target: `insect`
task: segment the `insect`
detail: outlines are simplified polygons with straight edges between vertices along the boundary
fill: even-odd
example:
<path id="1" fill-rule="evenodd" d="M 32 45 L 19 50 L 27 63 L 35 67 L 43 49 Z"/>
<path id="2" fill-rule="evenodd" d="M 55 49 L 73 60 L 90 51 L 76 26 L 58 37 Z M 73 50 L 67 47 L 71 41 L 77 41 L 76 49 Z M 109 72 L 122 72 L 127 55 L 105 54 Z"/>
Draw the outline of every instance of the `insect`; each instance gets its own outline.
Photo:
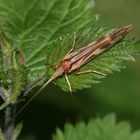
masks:
<path id="1" fill-rule="evenodd" d="M 74 50 L 75 41 L 76 39 L 76 35 L 74 35 L 73 44 L 71 49 L 61 61 L 55 72 L 52 76 L 37 92 L 25 105 L 22 109 L 22 110 L 27 106 L 29 102 L 37 96 L 40 92 L 45 87 L 51 82 L 58 77 L 64 75 L 67 83 L 69 87 L 70 92 L 72 92 L 72 90 L 70 82 L 68 78 L 68 74 L 69 74 L 80 68 L 87 63 L 96 57 L 108 50 L 123 39 L 131 30 L 132 29 L 132 25 L 129 25 L 119 28 L 115 31 L 99 39 L 95 42 L 93 42 L 86 46 L 81 48 L 76 51 L 72 51 Z M 90 73 L 92 72 L 93 73 L 99 74 L 105 76 L 106 76 L 106 74 L 99 72 L 95 70 L 88 70 L 86 71 L 85 71 L 77 73 L 77 74 Z"/>
<path id="2" fill-rule="evenodd" d="M 70 83 L 67 75 L 80 68 L 85 64 L 91 60 L 92 59 L 98 56 L 112 47 L 120 41 L 129 33 L 132 28 L 132 25 L 127 25 L 129 26 L 125 26 L 118 29 L 114 32 L 99 39 L 95 42 L 91 43 L 88 45 L 84 47 L 79 49 L 79 50 L 73 52 L 74 47 L 75 43 L 76 35 L 74 35 L 74 39 L 73 44 L 71 49 L 61 61 L 59 66 L 57 67 L 55 72 L 51 78 L 46 82 L 40 90 L 41 90 L 46 86 L 52 81 L 58 77 L 64 75 L 66 80 L 69 87 L 70 92 L 72 92 L 71 84 Z M 106 74 L 93 70 L 88 70 L 86 71 L 76 73 L 78 74 L 89 73 L 91 72 L 105 76 L 106 76 Z"/>

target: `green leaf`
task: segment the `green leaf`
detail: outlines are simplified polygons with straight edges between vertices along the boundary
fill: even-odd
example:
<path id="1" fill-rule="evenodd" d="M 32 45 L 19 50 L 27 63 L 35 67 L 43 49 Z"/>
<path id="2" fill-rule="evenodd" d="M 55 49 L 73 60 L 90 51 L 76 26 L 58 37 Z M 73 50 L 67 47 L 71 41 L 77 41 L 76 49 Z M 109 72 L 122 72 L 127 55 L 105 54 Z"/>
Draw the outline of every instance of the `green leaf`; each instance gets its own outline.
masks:
<path id="1" fill-rule="evenodd" d="M 1 75 L 0 79 L 1 79 L 0 85 L 2 86 L 4 90 L 3 91 L 3 96 L 5 95 L 4 99 L 5 103 L 0 107 L 0 110 L 4 107 L 10 103 L 15 103 L 17 102 L 17 98 L 20 96 L 21 92 L 22 91 L 24 86 L 26 85 L 28 72 L 24 64 L 25 62 L 25 58 L 24 53 L 21 48 L 16 48 L 13 44 L 11 40 L 10 41 L 2 30 L 0 30 L 0 38 L 1 56 Z M 10 87 L 10 91 L 6 90 L 6 89 Z"/>
<path id="2" fill-rule="evenodd" d="M 23 125 L 24 124 L 21 123 L 17 124 L 17 125 L 14 130 L 13 136 L 13 140 L 16 140 L 19 135 L 21 132 Z"/>
<path id="3" fill-rule="evenodd" d="M 0 140 L 4 140 L 4 135 L 0 127 Z"/>
<path id="4" fill-rule="evenodd" d="M 124 39 L 123 41 L 119 43 L 109 50 L 98 57 L 92 60 L 80 68 L 79 71 L 91 70 L 95 70 L 106 74 L 111 74 L 111 73 L 116 71 L 120 71 L 121 68 L 124 68 L 124 61 L 134 61 L 134 58 L 131 56 L 134 52 L 135 48 L 138 44 L 133 40 L 128 39 Z M 48 70 L 47 70 L 49 77 L 55 72 L 55 68 L 60 64 L 60 62 L 70 50 L 73 42 L 73 35 L 70 34 L 63 37 L 62 36 L 62 40 L 58 39 L 55 43 L 50 44 L 50 48 L 52 48 L 48 54 L 47 61 L 48 59 Z M 115 30 L 110 30 L 102 28 L 98 28 L 94 26 L 90 28 L 86 30 L 86 29 L 77 32 L 77 37 L 74 50 L 76 50 L 89 44 L 107 34 L 114 31 Z M 76 72 L 74 72 L 68 75 L 72 88 L 73 91 L 76 91 L 78 89 L 87 88 L 92 86 L 92 84 L 99 83 L 101 78 L 104 78 L 104 76 L 95 74 L 96 73 L 90 73 L 78 75 L 76 75 Z M 61 87 L 64 91 L 69 91 L 69 88 L 67 84 L 64 76 L 63 76 L 59 78 L 58 78 L 55 83 Z M 56 46 L 54 47 L 51 46 Z"/>
<path id="5" fill-rule="evenodd" d="M 116 123 L 116 120 L 115 115 L 111 114 L 109 115 L 108 115 L 102 119 L 99 118 L 95 119 L 91 119 L 87 124 L 83 122 L 78 123 L 74 126 L 73 126 L 70 124 L 66 124 L 64 127 L 64 132 L 58 128 L 57 127 L 56 133 L 57 134 L 53 135 L 53 140 L 139 140 L 140 138 L 140 131 L 137 131 L 132 133 L 129 123 L 126 122 Z"/>
<path id="6" fill-rule="evenodd" d="M 48 1 L 50 0 L 20 0 L 20 2 L 17 0 L 0 0 L 0 22 L 3 26 L 8 34 L 9 34 L 10 38 L 16 42 L 16 46 L 22 48 L 26 56 L 26 66 L 30 68 L 29 79 L 30 80 L 34 79 L 39 74 L 44 72 L 46 68 L 44 64 L 46 59 L 46 55 L 48 54 L 48 50 L 53 49 L 48 47 L 48 43 L 63 35 L 67 33 L 71 33 L 84 27 L 95 23 L 96 19 L 96 15 L 93 13 L 94 1 L 90 0 L 54 0 Z"/>
<path id="7" fill-rule="evenodd" d="M 94 41 L 112 31 L 105 29 L 96 27 L 95 24 L 97 20 L 97 16 L 94 12 L 94 0 L 50 0 L 52 1 L 44 0 L 30 0 L 30 2 L 27 0 L 20 0 L 20 2 L 17 0 L 0 0 L 0 21 L 5 29 L 10 38 L 15 41 L 16 47 L 20 47 L 24 52 L 26 56 L 26 67 L 30 68 L 29 77 L 29 82 L 35 79 L 35 77 L 47 71 L 47 79 L 54 73 L 55 69 L 60 63 L 61 59 L 67 54 L 70 49 L 72 45 L 73 38 L 73 34 L 75 31 L 78 35 L 78 39 L 75 46 L 75 50 L 88 44 Z M 109 74 L 115 71 L 119 71 L 123 67 L 122 64 L 123 60 L 134 60 L 131 54 L 134 50 L 134 41 L 128 40 L 124 40 L 113 48 L 93 61 L 91 61 L 80 69 L 80 71 L 87 70 L 91 69 L 100 71 Z M 73 91 L 84 88 L 88 88 L 93 84 L 98 83 L 103 76 L 94 74 L 93 73 L 80 75 L 76 75 L 73 73 L 69 75 L 69 77 Z M 56 84 L 60 86 L 64 91 L 68 91 L 68 87 L 64 78 L 65 77 L 61 77 L 56 80 Z"/>

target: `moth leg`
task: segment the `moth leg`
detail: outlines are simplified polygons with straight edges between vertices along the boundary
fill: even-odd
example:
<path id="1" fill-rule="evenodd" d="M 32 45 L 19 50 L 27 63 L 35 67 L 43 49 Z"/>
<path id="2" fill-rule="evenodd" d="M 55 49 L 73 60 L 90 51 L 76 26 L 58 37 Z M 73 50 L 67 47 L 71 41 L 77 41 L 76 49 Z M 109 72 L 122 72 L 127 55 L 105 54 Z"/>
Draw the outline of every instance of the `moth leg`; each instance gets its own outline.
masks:
<path id="1" fill-rule="evenodd" d="M 47 66 L 52 68 L 55 69 L 57 68 L 57 65 L 52 62 L 54 61 L 49 62 L 47 61 L 43 64 L 47 65 Z"/>
<path id="2" fill-rule="evenodd" d="M 54 69 L 58 68 L 57 67 L 57 65 L 55 64 L 50 64 L 50 66 Z"/>
<path id="3" fill-rule="evenodd" d="M 75 74 L 79 75 L 89 73 L 93 73 L 104 76 L 104 77 L 108 75 L 107 74 L 94 70 L 86 70 L 84 71 L 78 72 Z"/>
<path id="4" fill-rule="evenodd" d="M 72 91 L 71 84 L 66 73 L 65 74 L 65 78 L 69 88 L 70 93 L 72 94 Z"/>
<path id="5" fill-rule="evenodd" d="M 74 32 L 74 34 L 72 46 L 69 52 L 67 53 L 65 57 L 71 53 L 74 49 L 76 41 L 76 32 Z"/>

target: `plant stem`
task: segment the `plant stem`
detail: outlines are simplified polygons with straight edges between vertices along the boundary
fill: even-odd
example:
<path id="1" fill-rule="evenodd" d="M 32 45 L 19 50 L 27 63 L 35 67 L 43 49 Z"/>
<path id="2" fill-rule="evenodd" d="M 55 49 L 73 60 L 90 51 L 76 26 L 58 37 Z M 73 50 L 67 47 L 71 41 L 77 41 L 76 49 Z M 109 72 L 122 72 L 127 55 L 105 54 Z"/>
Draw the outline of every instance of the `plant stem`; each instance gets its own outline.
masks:
<path id="1" fill-rule="evenodd" d="M 5 124 L 4 129 L 5 140 L 13 140 L 14 127 L 15 121 L 16 106 L 14 105 L 10 105 L 6 108 L 5 113 L 5 123 L 4 126 Z"/>

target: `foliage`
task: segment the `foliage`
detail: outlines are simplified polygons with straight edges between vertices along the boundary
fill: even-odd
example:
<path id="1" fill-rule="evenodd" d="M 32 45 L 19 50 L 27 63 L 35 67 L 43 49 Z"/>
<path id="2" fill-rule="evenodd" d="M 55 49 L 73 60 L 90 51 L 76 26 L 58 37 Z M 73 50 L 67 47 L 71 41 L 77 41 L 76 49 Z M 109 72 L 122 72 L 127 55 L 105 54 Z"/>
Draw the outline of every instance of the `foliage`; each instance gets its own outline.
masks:
<path id="1" fill-rule="evenodd" d="M 4 133 L 3 135 L 2 131 L 0 127 L 0 140 L 4 140 Z"/>
<path id="2" fill-rule="evenodd" d="M 34 78 L 42 73 L 47 73 L 46 77 L 50 77 L 54 71 L 54 69 L 48 70 L 53 66 L 58 66 L 62 58 L 66 55 L 70 48 L 73 40 L 73 33 L 77 31 L 78 37 L 78 41 L 76 42 L 75 49 L 86 45 L 94 41 L 98 38 L 112 31 L 112 30 L 103 29 L 96 26 L 97 19 L 97 15 L 93 13 L 94 2 L 85 0 L 71 0 L 63 2 L 63 0 L 52 0 L 51 2 L 47 0 L 43 0 L 39 1 L 35 0 L 31 0 L 29 5 L 29 1 L 25 0 L 21 0 L 20 3 L 15 0 L 11 2 L 10 0 L 4 1 L 5 0 L 0 0 L 0 8 L 1 22 L 7 33 L 10 37 L 15 43 L 18 48 L 22 48 L 26 56 L 26 66 L 29 70 L 29 74 L 28 79 L 30 83 Z M 103 72 L 107 74 L 120 70 L 122 68 L 121 64 L 123 60 L 134 60 L 131 55 L 135 46 L 133 40 L 125 40 L 109 51 L 94 61 L 92 61 L 85 66 L 81 70 L 85 70 L 94 69 Z M 98 83 L 103 76 L 91 73 L 89 74 L 77 75 L 73 74 L 69 76 L 70 81 L 72 85 L 73 91 L 84 88 L 90 87 L 94 83 Z M 68 87 L 63 77 L 58 79 L 56 83 L 60 86 L 63 90 L 68 91 Z M 49 64 L 46 66 L 45 64 Z"/>
<path id="3" fill-rule="evenodd" d="M 16 104 L 18 101 L 18 97 L 22 94 L 23 89 L 26 85 L 31 83 L 37 76 L 45 73 L 48 80 L 55 70 L 54 67 L 58 66 L 61 60 L 67 53 L 70 49 L 72 45 L 74 31 L 77 35 L 75 47 L 75 50 L 88 44 L 109 33 L 115 31 L 108 29 L 104 28 L 100 28 L 96 25 L 98 17 L 94 12 L 94 0 L 50 0 L 52 1 L 46 0 L 19 0 L 6 0 L 0 0 L 0 23 L 5 33 L 1 32 L 0 37 L 0 47 L 1 51 L 0 58 L 0 78 L 1 86 L 4 92 L 4 98 L 2 97 L 7 105 L 12 104 Z M 115 71 L 118 71 L 122 68 L 124 68 L 124 64 L 121 63 L 125 60 L 135 60 L 131 55 L 138 44 L 132 39 L 127 38 L 108 51 L 102 55 L 98 57 L 93 61 L 91 61 L 82 67 L 79 71 L 91 69 L 95 69 L 107 74 L 110 74 Z M 111 129 L 115 134 L 115 131 L 119 131 L 120 135 L 118 136 L 109 134 L 109 138 L 116 139 L 113 137 L 132 138 L 137 140 L 137 135 L 139 138 L 139 134 L 129 135 L 129 127 L 125 124 L 122 128 L 122 125 L 115 125 L 114 118 L 109 116 L 102 121 L 99 119 L 90 121 L 87 126 L 83 123 L 79 123 L 74 129 L 71 125 L 66 125 L 66 134 L 68 130 L 72 133 L 78 131 L 81 135 L 71 135 L 77 137 L 95 137 L 93 134 L 96 134 L 96 130 L 92 135 L 92 133 L 87 136 L 86 135 L 91 132 L 88 127 L 91 127 L 91 129 L 101 127 L 105 136 L 103 136 L 108 138 L 108 131 L 106 134 L 107 127 L 115 127 Z M 94 83 L 98 83 L 103 76 L 94 74 L 89 74 L 77 75 L 73 73 L 68 76 L 72 85 L 73 91 L 89 87 Z M 63 77 L 59 77 L 55 82 L 55 84 L 59 85 L 64 91 L 68 91 L 68 86 L 67 86 Z M 14 136 L 15 140 L 19 134 L 21 129 L 21 125 L 19 125 L 18 128 L 15 128 Z M 65 137 L 62 132 L 58 128 L 57 135 L 53 138 Z M 0 137 L 4 137 L 3 134 L 0 129 Z M 0 109 L 4 109 L 5 105 L 0 107 Z M 25 63 L 24 62 L 24 55 L 26 56 Z M 92 127 L 91 123 L 95 124 Z M 102 122 L 105 126 L 103 128 Z M 81 131 L 82 128 L 85 131 Z M 120 133 L 124 131 L 124 134 Z M 101 135 L 98 137 L 101 139 Z M 107 126 L 110 124 L 112 126 Z M 114 120 L 110 122 L 110 120 Z M 126 126 L 126 130 L 124 129 Z M 72 131 L 71 126 L 73 129 Z"/>
<path id="4" fill-rule="evenodd" d="M 46 58 L 47 53 L 50 48 L 48 46 L 49 43 L 62 35 L 64 35 L 67 33 L 72 33 L 77 30 L 95 23 L 96 19 L 96 15 L 92 13 L 94 5 L 93 1 L 83 0 L 70 0 L 66 1 L 62 0 L 54 0 L 50 1 L 46 0 L 40 0 L 42 1 L 34 0 L 29 1 L 27 0 L 20 0 L 20 3 L 16 0 L 12 1 L 10 0 L 4 1 L 6 0 L 0 0 L 0 19 L 1 23 L 4 27 L 6 32 L 9 34 L 10 38 L 16 42 L 16 46 L 22 48 L 26 56 L 26 64 L 28 68 L 30 68 L 29 76 L 29 80 L 35 79 L 35 76 L 45 71 L 45 65 L 44 65 Z"/>
<path id="5" fill-rule="evenodd" d="M 56 133 L 57 134 L 53 135 L 53 140 L 139 140 L 140 138 L 140 131 L 132 132 L 131 128 L 128 122 L 124 122 L 116 123 L 116 119 L 114 115 L 113 114 L 105 116 L 103 119 L 98 118 L 94 119 L 91 119 L 87 124 L 83 122 L 78 123 L 74 126 L 70 124 L 66 124 L 64 128 L 64 132 L 58 128 L 57 127 Z"/>
<path id="6" fill-rule="evenodd" d="M 78 72 L 82 71 L 91 70 L 95 70 L 106 74 L 110 74 L 115 71 L 120 71 L 121 68 L 124 68 L 123 64 L 124 60 L 134 61 L 134 59 L 131 55 L 134 51 L 135 48 L 137 44 L 134 40 L 126 39 L 125 39 L 107 52 L 98 57 L 93 60 L 92 60 L 82 67 L 80 68 Z M 58 39 L 57 41 L 52 44 L 50 44 L 51 48 L 52 48 L 48 54 L 47 61 L 48 59 L 48 69 L 47 71 L 50 76 L 54 73 L 55 69 L 55 67 L 59 65 L 61 60 L 68 53 L 71 48 L 73 40 L 73 36 L 69 35 L 65 36 L 66 37 L 62 37 L 62 40 Z M 77 32 L 77 37 L 75 45 L 75 50 L 82 47 L 87 45 L 97 39 L 109 33 L 115 31 L 113 30 L 109 30 L 93 26 L 92 29 L 89 29 L 82 31 Z M 83 74 L 79 75 L 76 75 L 77 71 L 76 72 L 69 75 L 69 79 L 71 83 L 73 91 L 79 89 L 90 87 L 92 84 L 99 83 L 99 79 L 104 78 L 104 76 L 98 74 L 92 73 Z M 56 82 L 64 91 L 68 91 L 69 90 L 64 77 L 62 77 L 58 79 L 57 78 Z"/>

